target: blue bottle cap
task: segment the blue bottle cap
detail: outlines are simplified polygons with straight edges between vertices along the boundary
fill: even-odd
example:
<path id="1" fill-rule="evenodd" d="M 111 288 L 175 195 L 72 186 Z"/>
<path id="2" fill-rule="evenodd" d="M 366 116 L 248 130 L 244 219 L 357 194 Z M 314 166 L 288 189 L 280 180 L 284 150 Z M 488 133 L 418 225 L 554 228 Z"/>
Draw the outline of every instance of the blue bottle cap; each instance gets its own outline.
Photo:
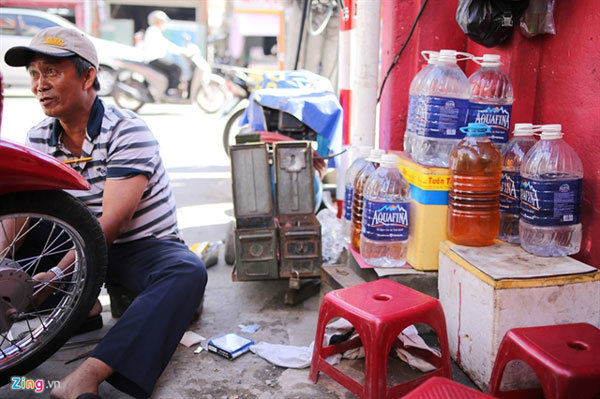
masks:
<path id="1" fill-rule="evenodd" d="M 485 124 L 481 123 L 469 123 L 468 126 L 459 128 L 461 129 L 459 130 L 464 133 L 468 136 L 484 136 L 491 131 L 491 128 Z"/>

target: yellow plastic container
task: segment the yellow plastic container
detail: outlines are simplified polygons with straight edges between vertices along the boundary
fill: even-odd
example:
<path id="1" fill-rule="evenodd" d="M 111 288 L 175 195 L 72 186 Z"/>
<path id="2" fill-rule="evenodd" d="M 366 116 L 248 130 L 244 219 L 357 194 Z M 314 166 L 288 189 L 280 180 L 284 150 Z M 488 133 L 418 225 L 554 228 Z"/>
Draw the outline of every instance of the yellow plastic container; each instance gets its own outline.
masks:
<path id="1" fill-rule="evenodd" d="M 407 253 L 407 262 L 416 270 L 438 270 L 438 263 L 439 243 L 447 239 L 447 210 L 448 192 L 450 188 L 451 180 L 450 170 L 447 168 L 427 167 L 418 164 L 401 152 L 397 152 L 399 169 L 410 185 L 411 189 L 411 202 L 409 226 L 409 243 Z"/>

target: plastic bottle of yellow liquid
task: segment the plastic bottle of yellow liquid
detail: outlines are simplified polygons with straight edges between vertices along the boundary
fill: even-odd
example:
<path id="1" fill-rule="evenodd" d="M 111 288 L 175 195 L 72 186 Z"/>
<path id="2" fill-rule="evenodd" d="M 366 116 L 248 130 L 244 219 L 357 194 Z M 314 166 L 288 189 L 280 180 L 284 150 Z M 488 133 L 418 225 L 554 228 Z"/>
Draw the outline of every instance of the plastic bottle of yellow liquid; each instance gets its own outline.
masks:
<path id="1" fill-rule="evenodd" d="M 500 214 L 499 210 L 500 182 L 502 171 L 502 160 L 500 152 L 487 136 L 490 129 L 485 124 L 471 123 L 465 128 L 460 128 L 466 135 L 451 152 L 449 162 L 452 180 L 448 204 L 448 235 L 450 240 L 458 244 L 470 246 L 484 246 L 491 245 L 498 234 L 499 230 Z"/>
<path id="2" fill-rule="evenodd" d="M 384 154 L 384 150 L 372 149 L 367 160 L 367 165 L 357 173 L 354 182 L 354 187 L 352 211 L 352 222 L 351 243 L 352 247 L 355 251 L 360 252 L 360 238 L 362 226 L 363 200 L 363 194 L 364 186 L 368 177 L 379 167 L 380 158 Z"/>

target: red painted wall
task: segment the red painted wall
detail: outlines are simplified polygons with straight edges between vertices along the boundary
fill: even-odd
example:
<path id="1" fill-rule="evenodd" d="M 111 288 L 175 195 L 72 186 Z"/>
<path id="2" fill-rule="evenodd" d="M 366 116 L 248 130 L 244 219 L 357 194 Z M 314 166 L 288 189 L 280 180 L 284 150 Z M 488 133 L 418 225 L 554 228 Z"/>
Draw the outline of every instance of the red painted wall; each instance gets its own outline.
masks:
<path id="1" fill-rule="evenodd" d="M 486 52 L 500 54 L 504 64 L 503 69 L 509 74 L 515 94 L 512 122 L 553 123 L 562 123 L 565 141 L 579 154 L 584 166 L 584 184 L 582 213 L 583 235 L 581 250 L 575 258 L 600 269 L 600 205 L 596 205 L 600 200 L 600 5 L 595 1 L 577 2 L 577 7 L 566 1 L 556 1 L 555 15 L 556 35 L 543 35 L 528 39 L 523 37 L 517 26 L 511 38 L 495 48 L 486 48 L 475 43 L 466 37 L 455 22 L 455 12 L 458 1 L 430 0 L 409 43 L 388 80 L 381 99 L 380 132 L 380 148 L 401 150 L 405 127 L 409 85 L 415 74 L 425 63 L 420 54 L 420 50 L 454 49 L 480 55 Z M 405 39 L 422 4 L 422 0 L 401 2 L 382 0 L 383 29 L 382 34 L 382 75 L 386 72 Z M 472 62 L 462 63 L 467 76 L 479 67 Z"/>

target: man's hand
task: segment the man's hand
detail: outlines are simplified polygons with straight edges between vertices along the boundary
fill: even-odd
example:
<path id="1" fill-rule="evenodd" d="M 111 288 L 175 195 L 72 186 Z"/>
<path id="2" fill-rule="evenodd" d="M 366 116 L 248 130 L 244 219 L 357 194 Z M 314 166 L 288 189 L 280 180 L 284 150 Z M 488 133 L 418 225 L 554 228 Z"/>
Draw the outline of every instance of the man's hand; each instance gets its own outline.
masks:
<path id="1" fill-rule="evenodd" d="M 55 290 L 59 284 L 57 277 L 53 272 L 50 271 L 46 272 L 42 272 L 37 274 L 32 277 L 34 284 L 34 293 L 32 297 L 31 304 L 34 309 L 40 306 Z"/>

